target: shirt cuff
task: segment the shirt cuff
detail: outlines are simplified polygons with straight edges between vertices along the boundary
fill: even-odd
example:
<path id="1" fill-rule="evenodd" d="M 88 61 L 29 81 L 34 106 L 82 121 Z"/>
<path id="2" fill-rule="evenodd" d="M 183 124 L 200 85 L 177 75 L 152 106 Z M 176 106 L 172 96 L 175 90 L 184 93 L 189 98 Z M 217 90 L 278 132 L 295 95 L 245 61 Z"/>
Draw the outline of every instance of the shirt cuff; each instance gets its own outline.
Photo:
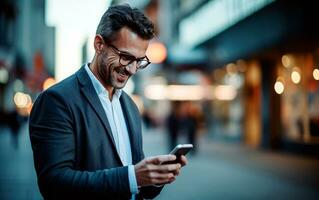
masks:
<path id="1" fill-rule="evenodd" d="M 128 171 L 130 190 L 132 194 L 138 194 L 139 190 L 137 184 L 135 172 L 134 167 L 133 165 L 129 165 L 128 167 Z"/>

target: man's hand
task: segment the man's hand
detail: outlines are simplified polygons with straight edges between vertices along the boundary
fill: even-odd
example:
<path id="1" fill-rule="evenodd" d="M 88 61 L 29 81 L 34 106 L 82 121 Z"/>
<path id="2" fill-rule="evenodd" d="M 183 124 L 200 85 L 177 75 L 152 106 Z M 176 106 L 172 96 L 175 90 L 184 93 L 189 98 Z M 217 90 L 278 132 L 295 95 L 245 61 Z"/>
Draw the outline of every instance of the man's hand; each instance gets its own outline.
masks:
<path id="1" fill-rule="evenodd" d="M 160 165 L 162 164 L 161 163 L 169 161 L 173 161 L 177 159 L 175 155 L 159 155 L 161 156 L 149 157 L 144 159 L 138 163 L 134 166 L 138 186 L 142 186 L 153 185 L 157 184 L 158 185 L 170 183 L 174 181 L 176 177 L 179 173 L 181 167 L 187 164 L 187 160 L 185 156 L 181 156 L 181 163 Z"/>
<path id="2" fill-rule="evenodd" d="M 183 155 L 181 155 L 179 159 L 179 163 L 180 163 L 182 168 L 183 167 L 188 164 L 186 163 L 188 162 L 186 157 Z M 178 170 L 174 172 L 174 175 L 177 176 L 179 175 L 179 171 L 181 170 Z"/>
<path id="3" fill-rule="evenodd" d="M 186 157 L 183 155 L 181 155 L 180 159 L 182 167 L 186 165 L 187 165 L 188 162 Z"/>

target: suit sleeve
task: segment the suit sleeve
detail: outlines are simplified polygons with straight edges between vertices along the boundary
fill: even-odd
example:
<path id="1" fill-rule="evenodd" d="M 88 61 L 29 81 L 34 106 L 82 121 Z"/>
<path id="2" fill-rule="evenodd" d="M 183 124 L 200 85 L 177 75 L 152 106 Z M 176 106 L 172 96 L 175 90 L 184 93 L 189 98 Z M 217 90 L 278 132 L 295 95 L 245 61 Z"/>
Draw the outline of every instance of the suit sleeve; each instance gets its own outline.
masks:
<path id="1" fill-rule="evenodd" d="M 123 167 L 101 170 L 92 172 L 86 171 L 79 171 L 74 169 L 75 155 L 75 148 L 74 119 L 72 110 L 63 96 L 57 92 L 49 89 L 40 95 L 36 101 L 31 112 L 29 124 L 30 138 L 32 146 L 34 158 L 34 162 L 38 178 L 38 182 L 40 190 L 43 196 L 52 199 L 64 199 L 68 197 L 76 197 L 104 198 L 111 197 L 130 198 L 130 191 L 128 177 L 128 167 Z"/>
<path id="2" fill-rule="evenodd" d="M 140 193 L 139 193 L 143 198 L 148 199 L 152 199 L 159 195 L 164 186 L 164 185 L 162 186 L 145 186 L 140 188 Z M 145 155 L 144 154 L 143 147 L 143 143 L 142 136 L 140 136 L 139 144 L 140 144 L 141 159 L 144 159 Z M 141 119 L 140 116 L 139 112 L 136 106 L 135 105 L 136 109 L 135 113 L 136 113 L 135 119 Z M 139 120 L 139 123 L 137 123 L 139 126 L 138 131 L 139 129 L 141 134 L 142 130 L 141 125 L 141 120 Z"/>

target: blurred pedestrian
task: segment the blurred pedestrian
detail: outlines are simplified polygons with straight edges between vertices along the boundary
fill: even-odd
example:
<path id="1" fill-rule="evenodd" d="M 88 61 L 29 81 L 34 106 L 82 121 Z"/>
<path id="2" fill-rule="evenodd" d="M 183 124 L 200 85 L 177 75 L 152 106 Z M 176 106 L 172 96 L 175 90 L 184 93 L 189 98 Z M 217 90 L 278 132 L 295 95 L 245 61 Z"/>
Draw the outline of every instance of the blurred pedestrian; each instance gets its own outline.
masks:
<path id="1" fill-rule="evenodd" d="M 97 29 L 94 41 L 95 54 L 92 62 L 84 65 L 78 72 L 45 91 L 39 96 L 34 104 L 30 117 L 30 135 L 34 157 L 35 166 L 40 190 L 45 199 L 134 199 L 153 198 L 158 195 L 165 184 L 173 182 L 179 173 L 181 167 L 187 163 L 185 156 L 181 156 L 181 163 L 160 165 L 162 162 L 175 160 L 176 156 L 166 155 L 144 158 L 142 146 L 141 119 L 137 107 L 132 100 L 122 89 L 126 84 L 129 78 L 137 72 L 150 64 L 149 60 L 145 54 L 150 40 L 154 35 L 154 26 L 140 11 L 125 4 L 110 7 L 103 15 Z M 82 13 L 86 15 L 91 13 Z"/>
<path id="2" fill-rule="evenodd" d="M 171 110 L 166 119 L 166 124 L 168 135 L 169 150 L 171 150 L 177 145 L 178 139 L 178 135 L 180 130 L 181 122 L 181 103 L 179 102 L 172 102 L 171 105 Z"/>
<path id="3" fill-rule="evenodd" d="M 150 110 L 145 108 L 142 114 L 142 118 L 146 128 L 149 129 L 153 128 L 157 126 L 157 124 L 156 120 Z"/>
<path id="4" fill-rule="evenodd" d="M 185 127 L 185 132 L 187 136 L 187 139 L 188 143 L 193 144 L 193 149 L 191 152 L 192 154 L 196 153 L 197 147 L 197 133 L 199 121 L 198 120 L 198 112 L 191 102 L 185 102 L 184 107 L 185 105 L 185 112 L 186 112 L 184 121 Z"/>
<path id="5" fill-rule="evenodd" d="M 194 149 L 190 152 L 195 153 L 197 148 L 197 135 L 199 124 L 199 112 L 195 106 L 190 102 L 186 101 L 175 101 L 171 103 L 171 111 L 167 117 L 166 122 L 167 130 L 168 134 L 169 146 L 170 149 L 173 149 L 178 143 L 179 138 L 184 135 L 186 138 L 186 142 L 194 145 Z"/>

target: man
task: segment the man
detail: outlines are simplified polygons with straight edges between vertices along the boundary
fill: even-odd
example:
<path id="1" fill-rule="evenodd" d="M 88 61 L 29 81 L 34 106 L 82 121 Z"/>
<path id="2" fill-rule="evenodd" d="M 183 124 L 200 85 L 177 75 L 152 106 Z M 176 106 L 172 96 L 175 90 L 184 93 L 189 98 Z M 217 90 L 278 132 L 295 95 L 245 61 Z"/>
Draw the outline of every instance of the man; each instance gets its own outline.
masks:
<path id="1" fill-rule="evenodd" d="M 182 156 L 181 163 L 173 164 L 160 164 L 167 161 L 171 161 L 177 158 L 172 155 L 163 155 L 143 159 L 141 128 L 141 119 L 136 106 L 128 95 L 122 90 L 128 79 L 138 71 L 144 68 L 150 63 L 145 54 L 149 41 L 154 35 L 154 29 L 152 24 L 141 12 L 127 5 L 111 6 L 101 18 L 94 40 L 95 55 L 91 63 L 85 65 L 73 75 L 42 93 L 35 102 L 30 116 L 30 135 L 34 156 L 34 160 L 40 191 L 45 199 L 133 199 L 154 198 L 161 190 L 164 184 L 173 182 L 181 169 L 187 162 L 186 158 Z"/>

